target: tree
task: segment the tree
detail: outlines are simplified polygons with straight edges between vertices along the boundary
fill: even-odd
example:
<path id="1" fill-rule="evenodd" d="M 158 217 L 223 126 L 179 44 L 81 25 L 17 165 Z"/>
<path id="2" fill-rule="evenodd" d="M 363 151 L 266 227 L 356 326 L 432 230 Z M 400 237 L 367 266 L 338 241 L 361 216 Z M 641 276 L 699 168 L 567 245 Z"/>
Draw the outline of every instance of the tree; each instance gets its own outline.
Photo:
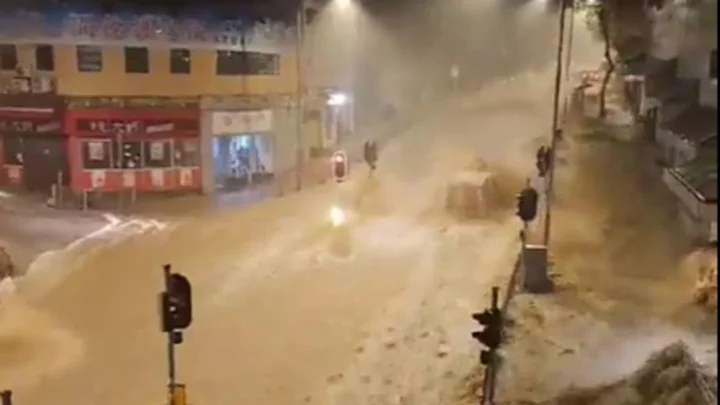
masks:
<path id="1" fill-rule="evenodd" d="M 606 95 L 609 82 L 615 70 L 615 65 L 612 58 L 611 51 L 610 22 L 609 13 L 605 3 L 603 2 L 598 7 L 597 15 L 600 30 L 604 43 L 604 58 L 607 64 L 601 87 L 600 94 L 598 117 L 602 119 L 606 117 L 607 112 L 606 105 Z"/>
<path id="2" fill-rule="evenodd" d="M 604 43 L 604 59 L 606 63 L 606 70 L 603 79 L 600 94 L 598 117 L 603 118 L 607 115 L 606 100 L 607 88 L 611 78 L 616 69 L 616 64 L 613 58 L 613 50 L 619 50 L 632 43 L 645 44 L 650 43 L 648 36 L 650 32 L 643 0 L 601 0 L 591 1 L 585 0 L 578 3 L 586 10 L 587 23 L 592 31 L 598 34 Z M 630 53 L 635 53 L 637 50 L 631 48 Z"/>

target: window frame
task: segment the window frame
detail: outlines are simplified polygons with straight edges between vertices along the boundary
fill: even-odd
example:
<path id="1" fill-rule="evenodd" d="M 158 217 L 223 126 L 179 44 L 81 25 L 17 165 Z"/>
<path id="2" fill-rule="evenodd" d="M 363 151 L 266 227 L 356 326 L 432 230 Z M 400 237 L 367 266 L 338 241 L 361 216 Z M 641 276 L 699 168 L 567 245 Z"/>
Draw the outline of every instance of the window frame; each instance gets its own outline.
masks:
<path id="1" fill-rule="evenodd" d="M 142 167 L 145 169 L 169 169 L 174 167 L 174 153 L 173 140 L 169 138 L 164 138 L 160 139 L 148 139 L 142 140 L 142 158 L 143 156 Z M 157 163 L 159 162 L 150 159 L 152 154 L 150 149 L 153 143 L 163 143 L 164 157 L 162 163 Z"/>
<path id="2" fill-rule="evenodd" d="M 127 74 L 146 74 L 150 73 L 150 59 L 149 50 L 147 47 L 133 46 L 126 46 L 123 48 L 124 56 L 124 72 Z M 144 56 L 144 62 L 139 62 L 143 59 L 140 55 Z M 139 52 L 133 56 L 133 52 Z"/>
<path id="3" fill-rule="evenodd" d="M 16 69 L 19 63 L 18 50 L 17 46 L 13 44 L 0 44 L 0 70 L 5 71 L 11 71 Z M 6 51 L 11 51 L 7 54 Z M 9 57 L 9 60 L 5 59 Z"/>
<path id="4" fill-rule="evenodd" d="M 215 60 L 215 72 L 216 76 L 276 76 L 280 75 L 280 54 L 272 53 L 242 51 L 228 50 L 217 50 Z M 260 61 L 270 59 L 273 66 L 269 69 L 255 68 L 262 65 Z"/>
<path id="5" fill-rule="evenodd" d="M 173 167 L 190 168 L 201 167 L 201 153 L 200 149 L 201 145 L 200 139 L 196 138 L 186 138 L 184 139 L 173 139 L 172 151 L 173 155 Z M 196 148 L 191 158 L 187 158 L 190 154 L 186 155 L 185 145 L 190 143 L 194 144 Z"/>
<path id="6" fill-rule="evenodd" d="M 187 48 L 171 48 L 169 51 L 169 55 L 170 73 L 173 74 L 188 75 L 192 73 L 192 51 Z M 180 59 L 176 58 L 181 54 Z M 182 59 L 186 59 L 185 61 L 181 61 Z"/>
<path id="7" fill-rule="evenodd" d="M 85 139 L 82 139 L 80 147 L 82 170 L 111 170 L 115 169 L 114 154 L 112 140 L 99 138 L 89 138 Z M 99 162 L 94 160 L 89 160 L 89 143 L 103 143 L 103 149 L 107 156 L 102 162 L 106 162 L 108 164 L 89 165 L 88 162 Z"/>
<path id="8" fill-rule="evenodd" d="M 2 138 L 2 160 L 4 165 L 15 166 L 24 166 L 24 146 L 23 137 L 18 134 L 5 134 Z M 17 158 L 19 154 L 20 159 Z"/>
<path id="9" fill-rule="evenodd" d="M 120 170 L 134 170 L 144 168 L 144 146 L 142 140 L 125 140 L 111 139 L 111 152 L 114 160 L 113 168 Z M 135 156 L 137 156 L 138 160 L 126 158 L 125 152 L 125 146 L 131 145 L 138 148 L 135 152 Z M 131 167 L 127 162 L 136 162 L 135 166 Z M 121 151 L 118 150 L 122 144 L 123 150 Z M 118 163 L 118 156 L 120 160 Z"/>
<path id="10" fill-rule="evenodd" d="M 38 71 L 47 72 L 55 72 L 54 46 L 47 44 L 37 44 L 34 49 L 35 63 L 35 67 Z M 50 59 L 45 60 L 47 64 L 40 62 L 44 60 L 41 54 L 41 50 L 46 50 L 48 53 L 44 56 Z"/>
<path id="11" fill-rule="evenodd" d="M 83 73 L 98 73 L 103 71 L 104 67 L 104 54 L 103 50 L 101 46 L 93 45 L 76 45 L 75 49 L 76 63 L 76 68 L 78 72 Z M 85 69 L 82 67 L 88 65 L 81 63 L 81 55 L 83 55 L 87 52 L 88 53 L 93 53 L 99 55 L 99 65 L 98 69 Z"/>

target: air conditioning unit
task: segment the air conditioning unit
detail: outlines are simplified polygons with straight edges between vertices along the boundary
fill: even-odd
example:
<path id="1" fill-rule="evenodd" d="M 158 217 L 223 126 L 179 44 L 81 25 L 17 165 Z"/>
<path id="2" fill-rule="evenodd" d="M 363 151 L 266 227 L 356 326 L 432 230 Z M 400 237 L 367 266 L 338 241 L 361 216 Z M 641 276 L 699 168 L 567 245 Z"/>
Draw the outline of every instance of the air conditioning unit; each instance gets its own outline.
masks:
<path id="1" fill-rule="evenodd" d="M 56 90 L 56 78 L 47 76 L 37 76 L 31 78 L 32 87 L 31 92 L 34 93 L 54 93 Z"/>

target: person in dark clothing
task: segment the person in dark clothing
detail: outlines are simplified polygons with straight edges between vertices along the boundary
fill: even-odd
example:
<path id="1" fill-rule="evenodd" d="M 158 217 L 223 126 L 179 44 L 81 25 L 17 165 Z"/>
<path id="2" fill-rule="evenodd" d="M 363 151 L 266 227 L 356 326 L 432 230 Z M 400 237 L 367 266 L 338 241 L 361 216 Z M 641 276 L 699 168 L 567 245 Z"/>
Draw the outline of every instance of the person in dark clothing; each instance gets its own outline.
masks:
<path id="1" fill-rule="evenodd" d="M 378 156 L 377 153 L 377 148 L 376 144 L 374 140 L 366 140 L 363 146 L 363 156 L 365 161 L 371 169 L 371 174 L 376 168 L 376 164 Z"/>

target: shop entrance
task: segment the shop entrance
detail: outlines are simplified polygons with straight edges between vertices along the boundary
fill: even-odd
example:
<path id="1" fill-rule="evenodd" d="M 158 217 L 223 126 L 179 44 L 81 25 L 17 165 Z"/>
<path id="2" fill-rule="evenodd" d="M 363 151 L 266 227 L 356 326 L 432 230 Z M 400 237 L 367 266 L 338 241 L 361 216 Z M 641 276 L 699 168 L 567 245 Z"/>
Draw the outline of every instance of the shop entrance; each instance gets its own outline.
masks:
<path id="1" fill-rule="evenodd" d="M 215 189 L 220 192 L 230 192 L 242 190 L 250 187 L 263 185 L 271 182 L 274 176 L 274 149 L 271 137 L 263 133 L 257 134 L 222 135 L 213 137 L 213 161 L 215 177 Z"/>
<path id="2" fill-rule="evenodd" d="M 62 185 L 68 185 L 69 181 L 69 166 L 67 156 L 67 139 L 63 136 L 54 135 L 48 136 L 44 136 L 35 134 L 23 139 L 24 182 L 27 188 L 32 191 L 48 191 L 53 185 L 57 183 L 60 174 L 62 174 Z"/>

